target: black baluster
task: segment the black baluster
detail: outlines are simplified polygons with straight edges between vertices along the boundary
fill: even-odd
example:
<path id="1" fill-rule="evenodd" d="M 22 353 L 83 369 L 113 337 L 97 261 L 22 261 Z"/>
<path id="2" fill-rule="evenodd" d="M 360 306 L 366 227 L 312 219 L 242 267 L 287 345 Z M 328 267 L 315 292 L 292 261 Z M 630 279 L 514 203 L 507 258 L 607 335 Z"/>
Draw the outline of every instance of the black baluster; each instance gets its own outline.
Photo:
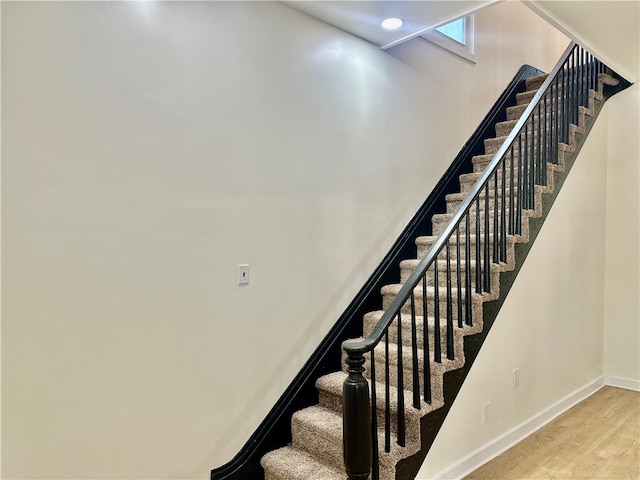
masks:
<path id="1" fill-rule="evenodd" d="M 465 215 L 465 292 L 466 324 L 470 326 L 473 324 L 472 313 L 472 305 L 471 301 L 472 297 L 471 288 L 471 245 L 470 222 L 470 212 L 468 209 Z"/>
<path id="2" fill-rule="evenodd" d="M 496 169 L 494 175 L 494 204 L 493 237 L 493 263 L 499 263 L 499 254 L 498 231 L 498 223 L 499 219 L 498 206 L 499 193 L 498 188 L 498 169 Z"/>
<path id="3" fill-rule="evenodd" d="M 559 143 L 558 134 L 559 103 L 558 94 L 559 96 L 558 87 L 558 78 L 556 77 L 552 86 L 552 95 L 551 116 L 550 120 L 551 126 L 551 149 L 552 163 L 559 164 L 558 153 L 558 141 Z"/>
<path id="4" fill-rule="evenodd" d="M 542 130 L 542 118 L 543 112 L 542 107 L 542 103 L 539 103 L 537 107 L 537 112 L 538 114 L 536 131 L 534 135 L 536 142 L 536 153 L 535 157 L 537 166 L 538 176 L 537 184 L 542 186 L 544 173 L 542 161 L 542 140 L 544 133 Z"/>
<path id="5" fill-rule="evenodd" d="M 404 392 L 404 379 L 402 337 L 402 323 L 401 312 L 398 312 L 397 327 L 397 376 L 398 380 L 397 391 L 397 444 L 403 448 L 405 445 L 405 415 Z"/>
<path id="6" fill-rule="evenodd" d="M 523 200 L 522 167 L 522 132 L 518 136 L 518 143 L 517 172 L 517 188 L 518 192 L 516 210 L 516 233 L 521 236 L 522 232 L 522 218 Z"/>
<path id="7" fill-rule="evenodd" d="M 507 236 L 506 213 L 506 156 L 501 160 L 502 164 L 502 179 L 500 200 L 501 202 L 501 213 L 500 246 L 500 262 L 506 263 L 507 259 L 507 241 L 506 236 Z"/>
<path id="8" fill-rule="evenodd" d="M 549 159 L 549 143 L 548 120 L 548 106 L 547 104 L 548 94 L 545 94 L 544 101 L 544 119 L 543 126 L 544 134 L 542 145 L 542 158 L 541 162 L 545 173 L 542 176 L 543 186 L 547 186 L 547 166 Z"/>
<path id="9" fill-rule="evenodd" d="M 460 249 L 460 222 L 456 226 L 456 272 L 457 300 L 457 306 L 458 324 L 458 328 L 463 328 L 463 321 L 462 290 L 461 254 Z"/>
<path id="10" fill-rule="evenodd" d="M 487 182 L 485 187 L 484 232 L 484 285 L 483 283 L 484 292 L 488 293 L 491 291 L 490 278 L 491 269 L 490 260 L 490 256 L 489 239 L 490 235 L 489 224 L 490 220 L 489 215 L 489 182 Z M 493 175 L 496 175 L 495 171 Z"/>
<path id="11" fill-rule="evenodd" d="M 579 49 L 574 50 L 574 57 L 573 61 L 574 65 L 574 70 L 573 74 L 574 78 L 573 83 L 574 92 L 573 93 L 574 103 L 574 107 L 573 111 L 574 115 L 574 121 L 573 123 L 577 125 L 579 123 L 578 116 L 579 94 L 579 88 L 578 71 L 579 63 L 578 65 L 579 57 Z"/>
<path id="12" fill-rule="evenodd" d="M 450 237 L 446 244 L 446 288 L 447 310 L 446 328 L 447 334 L 447 357 L 450 361 L 454 359 L 454 354 L 453 350 L 454 346 L 453 341 L 453 305 L 451 271 L 450 244 Z"/>
<path id="13" fill-rule="evenodd" d="M 475 226 L 476 238 L 476 258 L 475 262 L 476 266 L 476 293 L 480 294 L 482 291 L 482 276 L 481 259 L 482 261 L 481 252 L 481 246 L 480 223 L 480 194 L 476 198 Z"/>
<path id="14" fill-rule="evenodd" d="M 566 64 L 559 73 L 561 76 L 560 82 L 562 90 L 559 99 L 559 137 L 561 143 L 564 143 L 565 133 L 565 104 L 566 88 L 565 81 Z"/>
<path id="15" fill-rule="evenodd" d="M 510 207 L 509 212 L 509 234 L 513 235 L 515 232 L 515 218 L 516 212 L 515 199 L 514 176 L 514 167 L 515 163 L 514 152 L 514 145 L 512 144 L 510 148 L 510 184 L 509 203 Z"/>
<path id="16" fill-rule="evenodd" d="M 440 253 L 440 252 L 435 256 L 433 266 L 434 264 L 434 361 L 441 364 L 441 343 L 440 320 L 439 293 L 438 268 L 438 257 Z"/>
<path id="17" fill-rule="evenodd" d="M 427 404 L 431 404 L 432 400 L 431 388 L 430 365 L 429 340 L 428 331 L 428 327 L 427 290 L 427 283 L 426 279 L 427 273 L 422 277 L 423 295 L 423 353 L 424 361 L 423 374 L 424 378 L 423 382 L 424 396 L 424 400 Z"/>
<path id="18" fill-rule="evenodd" d="M 535 134 L 534 130 L 533 119 L 527 124 L 527 129 L 531 128 L 531 133 L 530 144 L 527 149 L 529 150 L 529 159 L 530 167 L 529 172 L 530 176 L 529 183 L 529 204 L 531 209 L 535 209 L 535 181 L 536 177 L 535 166 Z"/>
<path id="19" fill-rule="evenodd" d="M 417 334 L 416 319 L 415 296 L 413 291 L 410 298 L 411 306 L 411 338 L 412 360 L 413 386 L 412 385 L 413 401 L 413 407 L 420 410 L 420 396 L 419 373 L 418 355 Z"/>
<path id="20" fill-rule="evenodd" d="M 569 133 L 570 111 L 570 77 L 569 66 L 567 66 L 563 71 L 564 86 L 563 97 L 563 139 L 563 143 L 567 144 L 569 143 L 568 138 Z"/>
<path id="21" fill-rule="evenodd" d="M 585 59 L 585 50 L 580 47 L 579 64 L 579 88 L 580 94 L 579 105 L 588 106 L 588 103 L 585 103 L 586 91 L 585 86 L 586 86 L 585 73 L 586 64 Z"/>
<path id="22" fill-rule="evenodd" d="M 592 90 L 597 91 L 597 75 L 596 71 L 595 57 L 594 56 L 590 54 L 589 56 L 590 60 L 590 82 L 591 88 Z"/>
<path id="23" fill-rule="evenodd" d="M 524 129 L 524 149 L 520 152 L 523 159 L 524 170 L 523 175 L 523 183 L 522 187 L 524 192 L 524 203 L 523 208 L 527 210 L 531 208 L 529 201 L 530 198 L 529 193 L 529 187 L 528 183 L 529 179 L 529 161 L 528 148 L 529 140 L 528 129 L 528 124 L 525 124 Z"/>
<path id="24" fill-rule="evenodd" d="M 385 433 L 385 452 L 390 453 L 390 437 L 391 433 L 390 416 L 390 375 L 389 342 L 389 332 L 387 328 L 385 336 Z"/>

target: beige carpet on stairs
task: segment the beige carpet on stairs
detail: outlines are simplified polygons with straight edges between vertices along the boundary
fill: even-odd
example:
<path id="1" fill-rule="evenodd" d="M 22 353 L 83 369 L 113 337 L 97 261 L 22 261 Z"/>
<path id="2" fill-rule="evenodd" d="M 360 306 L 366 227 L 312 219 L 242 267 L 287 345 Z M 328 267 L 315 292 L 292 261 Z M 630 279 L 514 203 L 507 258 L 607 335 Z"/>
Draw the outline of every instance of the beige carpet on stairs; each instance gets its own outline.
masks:
<path id="1" fill-rule="evenodd" d="M 296 412 L 292 419 L 292 444 L 268 453 L 261 460 L 266 480 L 346 480 L 342 449 L 342 384 L 347 375 L 343 372 L 336 372 L 317 379 L 316 386 L 319 392 L 319 404 Z M 410 407 L 412 395 L 410 381 L 405 380 L 406 424 L 406 447 L 400 447 L 395 444 L 396 431 L 392 431 L 392 447 L 390 453 L 384 453 L 383 442 L 384 434 L 380 430 L 380 479 L 395 480 L 395 467 L 398 461 L 420 451 L 420 417 L 443 406 L 443 372 L 459 368 L 464 364 L 463 349 L 463 336 L 480 332 L 482 328 L 482 303 L 499 297 L 499 276 L 501 271 L 511 270 L 515 267 L 514 247 L 517 242 L 528 242 L 528 218 L 541 216 L 540 199 L 543 192 L 553 191 L 553 171 L 562 171 L 564 152 L 573 150 L 572 138 L 584 132 L 585 115 L 594 115 L 594 102 L 602 100 L 602 94 L 591 91 L 588 107 L 580 107 L 579 126 L 573 126 L 569 144 L 560 146 L 557 165 L 548 164 L 548 187 L 535 186 L 538 210 L 523 210 L 523 230 L 521 235 L 509 236 L 507 242 L 507 262 L 492 266 L 492 292 L 483 294 L 471 293 L 474 325 L 454 329 L 454 345 L 456 360 L 447 360 L 444 354 L 442 363 L 433 362 L 433 344 L 430 345 L 432 404 L 422 402 L 419 411 Z M 507 120 L 496 125 L 496 137 L 485 141 L 485 154 L 473 158 L 474 172 L 460 176 L 461 192 L 446 195 L 447 213 L 435 215 L 432 220 L 434 236 L 416 238 L 418 258 L 401 261 L 401 282 L 405 281 L 433 243 L 489 163 L 546 77 L 542 75 L 526 80 L 527 91 L 517 95 L 517 105 L 507 108 Z M 399 346 L 392 327 L 390 335 L 390 356 L 394 371 L 399 348 L 403 349 L 405 379 L 411 379 L 411 352 L 409 335 L 403 335 L 403 345 Z M 431 344 L 434 338 L 434 322 L 432 318 L 424 319 L 420 308 L 417 319 L 418 337 L 421 342 L 423 329 L 428 328 Z M 387 308 L 403 284 L 382 287 L 383 308 Z M 378 383 L 376 388 L 379 426 L 384 415 L 384 384 Z M 363 319 L 365 337 L 373 328 L 383 312 L 371 312 Z M 393 372 L 390 380 L 392 384 L 390 395 L 391 410 L 395 412 L 397 405 L 397 381 Z M 376 355 L 376 372 L 384 371 L 382 355 Z M 444 348 L 446 336 L 446 319 L 441 319 L 441 334 Z M 434 291 L 428 287 L 428 302 L 433 302 Z M 482 217 L 485 203 L 483 194 L 480 204 Z M 489 192 L 491 207 L 493 204 L 493 193 Z M 458 261 L 452 248 L 454 264 Z M 471 235 L 470 241 L 475 244 L 475 235 Z M 422 365 L 422 353 L 418 355 Z M 404 332 L 410 331 L 408 324 Z M 427 282 L 434 282 L 430 276 Z M 468 292 L 461 292 L 463 298 Z M 402 321 L 409 321 L 406 315 Z"/>

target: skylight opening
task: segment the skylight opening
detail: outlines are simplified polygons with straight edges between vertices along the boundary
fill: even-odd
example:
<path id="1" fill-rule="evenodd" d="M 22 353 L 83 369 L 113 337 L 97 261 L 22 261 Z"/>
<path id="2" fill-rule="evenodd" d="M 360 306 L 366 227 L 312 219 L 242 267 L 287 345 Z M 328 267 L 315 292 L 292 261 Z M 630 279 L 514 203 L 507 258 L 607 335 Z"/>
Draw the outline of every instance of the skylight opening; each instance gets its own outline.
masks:
<path id="1" fill-rule="evenodd" d="M 428 31 L 421 35 L 421 37 L 458 56 L 475 64 L 474 31 L 474 15 L 470 14 L 462 18 Z"/>
<path id="2" fill-rule="evenodd" d="M 466 34 L 466 18 L 464 17 L 455 21 L 442 26 L 437 28 L 436 30 L 441 33 L 447 36 L 462 45 L 467 45 Z"/>

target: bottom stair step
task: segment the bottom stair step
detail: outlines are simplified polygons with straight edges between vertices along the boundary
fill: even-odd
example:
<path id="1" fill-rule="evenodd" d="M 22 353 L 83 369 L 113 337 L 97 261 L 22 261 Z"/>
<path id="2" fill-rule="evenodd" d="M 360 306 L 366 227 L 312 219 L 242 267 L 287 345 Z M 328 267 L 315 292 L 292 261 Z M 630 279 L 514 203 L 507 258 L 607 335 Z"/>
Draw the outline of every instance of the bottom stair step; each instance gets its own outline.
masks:
<path id="1" fill-rule="evenodd" d="M 342 416 L 335 411 L 319 406 L 311 406 L 295 412 L 292 418 L 292 429 L 293 447 L 304 450 L 332 468 L 339 469 L 343 464 L 342 435 Z"/>
<path id="2" fill-rule="evenodd" d="M 265 472 L 265 480 L 348 480 L 345 472 L 326 465 L 320 462 L 314 457 L 308 453 L 292 447 L 285 447 L 280 449 L 269 452 L 261 459 L 261 464 Z"/>
<path id="3" fill-rule="evenodd" d="M 315 457 L 317 461 L 336 470 L 343 467 L 342 422 L 342 415 L 332 410 L 319 406 L 311 406 L 294 413 L 292 420 L 292 427 L 293 447 L 302 450 Z M 411 428 L 419 431 L 420 425 L 417 417 L 415 423 L 407 418 L 407 447 L 401 447 L 397 445 L 397 437 L 392 433 L 390 453 L 379 452 L 379 463 L 381 471 L 393 471 L 398 461 L 417 452 L 420 448 L 419 441 L 411 442 L 412 435 L 408 432 Z M 379 428 L 378 432 L 379 446 L 384 442 L 384 432 Z M 381 475 L 381 479 L 392 479 L 390 475 Z M 420 438 L 418 433 L 416 439 Z"/>

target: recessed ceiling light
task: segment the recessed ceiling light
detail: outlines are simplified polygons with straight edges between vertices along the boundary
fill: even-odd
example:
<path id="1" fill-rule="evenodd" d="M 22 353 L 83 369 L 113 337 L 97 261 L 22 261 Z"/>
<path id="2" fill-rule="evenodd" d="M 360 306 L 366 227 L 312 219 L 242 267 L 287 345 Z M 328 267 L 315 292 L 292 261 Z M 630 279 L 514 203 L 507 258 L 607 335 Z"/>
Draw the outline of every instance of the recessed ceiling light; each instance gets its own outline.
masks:
<path id="1" fill-rule="evenodd" d="M 403 25 L 404 21 L 403 19 L 395 17 L 391 17 L 389 18 L 385 18 L 381 23 L 382 28 L 386 29 L 387 30 L 394 30 L 399 28 Z"/>

